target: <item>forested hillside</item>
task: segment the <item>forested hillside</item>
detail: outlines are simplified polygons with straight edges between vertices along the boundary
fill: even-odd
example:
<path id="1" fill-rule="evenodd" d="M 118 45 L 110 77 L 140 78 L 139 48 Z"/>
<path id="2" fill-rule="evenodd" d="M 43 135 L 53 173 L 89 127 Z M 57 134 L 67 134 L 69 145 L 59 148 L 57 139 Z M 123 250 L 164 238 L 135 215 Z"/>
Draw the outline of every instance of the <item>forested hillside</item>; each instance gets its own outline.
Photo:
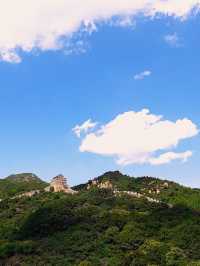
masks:
<path id="1" fill-rule="evenodd" d="M 61 193 L 43 192 L 30 198 L 26 197 L 12 199 L 8 198 L 0 202 L 0 265 L 47 265 L 108 266 L 149 265 L 173 266 L 200 265 L 200 229 L 199 190 L 194 190 L 180 186 L 172 182 L 160 180 L 155 178 L 133 178 L 125 176 L 118 172 L 109 172 L 94 180 L 74 188 L 80 192 L 73 195 Z M 124 193 L 127 191 L 138 192 L 141 197 Z M 147 198 L 157 198 L 160 202 L 150 202 Z"/>
<path id="2" fill-rule="evenodd" d="M 162 201 L 166 203 L 177 204 L 183 205 L 195 209 L 200 209 L 200 189 L 194 189 L 187 187 L 182 186 L 176 183 L 166 180 L 162 180 L 157 178 L 151 177 L 145 176 L 147 177 L 131 177 L 123 174 L 118 171 L 108 172 L 99 177 L 94 179 L 97 183 L 101 183 L 110 182 L 112 185 L 113 189 L 116 189 L 120 191 L 135 191 Z M 88 185 L 92 185 L 92 180 L 87 183 L 76 186 L 74 189 L 84 191 L 82 190 L 87 190 Z"/>
<path id="3" fill-rule="evenodd" d="M 11 175 L 3 179 L 0 179 L 0 199 L 2 199 L 15 196 L 21 193 L 26 192 L 33 190 L 37 190 L 44 189 L 47 185 L 47 183 L 43 181 L 38 177 L 35 175 L 31 173 L 25 173 L 21 174 Z"/>

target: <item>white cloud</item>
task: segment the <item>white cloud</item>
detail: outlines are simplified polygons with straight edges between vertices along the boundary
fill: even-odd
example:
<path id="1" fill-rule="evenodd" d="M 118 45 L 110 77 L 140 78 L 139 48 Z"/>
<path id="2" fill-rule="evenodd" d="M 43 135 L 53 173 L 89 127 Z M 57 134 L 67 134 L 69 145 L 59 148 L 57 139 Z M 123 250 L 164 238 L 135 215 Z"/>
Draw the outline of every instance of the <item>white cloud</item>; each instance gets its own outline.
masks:
<path id="1" fill-rule="evenodd" d="M 112 19 L 109 24 L 111 26 L 115 26 L 117 27 L 128 28 L 126 27 L 130 28 L 135 29 L 136 25 L 136 21 L 133 16 L 127 15 L 129 16 L 123 16 L 115 18 Z"/>
<path id="2" fill-rule="evenodd" d="M 180 39 L 178 35 L 176 34 L 178 33 L 172 33 L 174 34 L 169 34 L 164 36 L 164 39 L 166 43 L 173 47 L 177 47 L 181 46 Z"/>
<path id="3" fill-rule="evenodd" d="M 179 159 L 183 161 L 184 162 L 185 162 L 192 156 L 192 152 L 191 151 L 187 151 L 182 153 L 168 152 L 163 154 L 156 158 L 152 158 L 149 160 L 152 165 L 158 165 L 170 163 L 173 160 L 177 160 Z"/>
<path id="4" fill-rule="evenodd" d="M 166 43 L 173 47 L 178 47 L 182 46 L 181 40 L 180 39 L 177 33 L 176 32 L 172 34 L 168 34 L 164 36 L 164 39 Z"/>
<path id="5" fill-rule="evenodd" d="M 135 75 L 134 74 L 134 79 L 137 80 L 142 80 L 146 77 L 150 76 L 152 74 L 150 70 L 146 70 L 142 72 Z"/>
<path id="6" fill-rule="evenodd" d="M 98 23 L 103 22 L 107 23 L 113 18 L 117 16 L 122 18 L 135 17 L 140 13 L 151 19 L 158 15 L 165 15 L 183 18 L 187 18 L 190 13 L 195 6 L 200 3 L 200 0 L 156 0 L 152 1 L 146 0 L 62 0 L 21 0 L 17 1 L 9 0 L 0 0 L 0 49 L 1 59 L 10 62 L 20 62 L 19 51 L 25 52 L 29 52 L 35 49 L 42 50 L 40 51 L 63 49 L 65 45 L 65 38 L 71 38 L 73 34 L 80 30 L 81 27 L 84 27 L 90 31 L 95 30 Z"/>
<path id="7" fill-rule="evenodd" d="M 139 112 L 130 111 L 121 114 L 108 123 L 104 125 L 99 129 L 94 132 L 88 134 L 84 137 L 80 146 L 80 152 L 89 152 L 101 155 L 111 156 L 117 159 L 117 163 L 121 165 L 136 164 L 143 164 L 147 163 L 153 165 L 165 164 L 178 159 L 185 161 L 193 154 L 190 150 L 183 153 L 175 153 L 170 150 L 177 147 L 177 146 L 182 140 L 193 137 L 199 133 L 197 127 L 190 119 L 180 119 L 175 122 L 163 119 L 162 116 L 152 114 L 146 109 Z M 157 156 L 158 153 L 162 153 L 158 157 Z M 163 154 L 162 151 L 166 151 Z"/>
<path id="8" fill-rule="evenodd" d="M 20 57 L 16 52 L 11 50 L 10 51 L 4 50 L 6 51 L 1 50 L 3 51 L 0 51 L 0 60 L 10 63 L 19 63 L 21 62 L 21 58 Z"/>
<path id="9" fill-rule="evenodd" d="M 82 54 L 86 52 L 87 48 L 87 46 L 85 42 L 81 40 L 76 41 L 68 42 L 68 43 L 65 47 L 65 55 L 76 54 Z"/>
<path id="10" fill-rule="evenodd" d="M 90 118 L 89 120 L 85 121 L 84 123 L 80 125 L 76 125 L 72 130 L 76 135 L 76 136 L 80 138 L 82 132 L 87 133 L 88 131 L 89 130 L 95 127 L 97 124 L 96 122 L 92 122 Z"/>

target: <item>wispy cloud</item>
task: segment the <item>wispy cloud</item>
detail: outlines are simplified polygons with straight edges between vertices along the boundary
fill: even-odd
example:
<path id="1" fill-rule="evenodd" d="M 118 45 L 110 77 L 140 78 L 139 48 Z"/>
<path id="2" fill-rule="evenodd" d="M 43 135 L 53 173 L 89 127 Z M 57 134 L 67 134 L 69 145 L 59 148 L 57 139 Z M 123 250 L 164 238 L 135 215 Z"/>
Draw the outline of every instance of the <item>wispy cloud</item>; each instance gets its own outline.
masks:
<path id="1" fill-rule="evenodd" d="M 164 36 L 164 39 L 166 43 L 172 47 L 179 47 L 181 46 L 181 42 L 179 37 L 177 33 L 172 33 L 174 34 L 168 34 Z"/>
<path id="2" fill-rule="evenodd" d="M 110 26 L 114 26 L 118 27 L 127 28 L 135 29 L 136 27 L 136 21 L 134 17 L 132 16 L 121 16 L 123 17 L 118 17 L 114 19 L 111 20 L 109 24 Z"/>
<path id="3" fill-rule="evenodd" d="M 82 132 L 87 133 L 89 130 L 94 128 L 97 124 L 96 122 L 92 122 L 92 121 L 93 120 L 89 119 L 80 125 L 76 125 L 72 130 L 75 134 L 76 136 L 80 138 Z"/>
<path id="4" fill-rule="evenodd" d="M 158 165 L 167 164 L 174 160 L 182 160 L 182 162 L 187 162 L 188 158 L 190 158 L 192 155 L 193 154 L 192 151 L 185 151 L 187 152 L 180 153 L 170 152 L 164 153 L 159 156 L 156 158 L 152 158 L 150 159 L 150 163 L 153 165 Z"/>
<path id="5" fill-rule="evenodd" d="M 88 134 L 84 137 L 80 146 L 80 152 L 89 152 L 101 155 L 113 157 L 117 159 L 117 163 L 121 165 L 138 164 L 146 164 L 157 165 L 166 164 L 176 160 L 180 160 L 185 163 L 192 155 L 190 150 L 182 152 L 174 152 L 173 149 L 177 148 L 180 142 L 183 140 L 191 138 L 195 136 L 199 133 L 197 126 L 190 120 L 185 118 L 174 121 L 165 120 L 159 115 L 151 114 L 149 110 L 145 109 L 138 112 L 131 111 L 120 114 L 111 121 L 94 131 Z"/>
<path id="6" fill-rule="evenodd" d="M 137 80 L 142 80 L 146 77 L 150 76 L 152 73 L 150 70 L 146 70 L 142 72 L 134 75 L 134 79 Z"/>

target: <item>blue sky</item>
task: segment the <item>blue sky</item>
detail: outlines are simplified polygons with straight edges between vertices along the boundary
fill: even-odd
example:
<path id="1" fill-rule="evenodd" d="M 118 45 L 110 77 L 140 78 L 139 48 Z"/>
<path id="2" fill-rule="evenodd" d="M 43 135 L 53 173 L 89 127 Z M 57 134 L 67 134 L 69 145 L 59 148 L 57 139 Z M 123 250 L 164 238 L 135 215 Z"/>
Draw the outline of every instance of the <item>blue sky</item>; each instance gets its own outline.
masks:
<path id="1" fill-rule="evenodd" d="M 97 25 L 98 29 L 90 34 L 74 34 L 76 41 L 81 39 L 81 51 L 74 42 L 73 51 L 68 54 L 67 48 L 52 50 L 20 51 L 21 62 L 15 63 L 5 62 L 5 60 L 0 61 L 0 117 L 1 121 L 0 156 L 0 176 L 3 177 L 11 173 L 28 172 L 34 172 L 46 180 L 60 173 L 70 177 L 70 184 L 78 184 L 109 170 L 118 170 L 134 176 L 149 175 L 163 177 L 194 187 L 200 187 L 199 167 L 200 155 L 200 134 L 181 140 L 175 151 L 181 153 L 189 150 L 193 152 L 192 156 L 184 163 L 180 160 L 173 160 L 168 163 L 159 165 L 132 163 L 125 165 L 117 164 L 114 156 L 106 156 L 92 152 L 80 152 L 79 148 L 85 136 L 78 139 L 71 129 L 87 120 L 97 121 L 100 125 L 104 125 L 113 120 L 120 114 L 131 111 L 138 112 L 147 107 L 153 115 L 162 115 L 164 120 L 175 121 L 186 117 L 199 128 L 200 122 L 199 102 L 200 98 L 199 51 L 199 32 L 200 16 L 196 15 L 188 18 L 184 21 L 170 16 L 153 19 L 148 19 L 141 16 L 134 19 L 134 24 L 124 27 L 107 23 L 101 23 Z M 142 73 L 149 70 L 149 74 L 140 79 L 135 79 L 134 76 Z"/>

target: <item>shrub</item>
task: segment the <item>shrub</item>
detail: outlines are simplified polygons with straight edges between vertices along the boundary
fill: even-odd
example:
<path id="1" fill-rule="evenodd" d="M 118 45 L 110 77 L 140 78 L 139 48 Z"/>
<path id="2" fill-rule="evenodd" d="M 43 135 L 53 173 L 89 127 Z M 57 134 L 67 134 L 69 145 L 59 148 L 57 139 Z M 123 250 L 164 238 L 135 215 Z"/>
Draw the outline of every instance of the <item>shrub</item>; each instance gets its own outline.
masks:
<path id="1" fill-rule="evenodd" d="M 42 237 L 53 234 L 53 233 L 67 229 L 72 224 L 76 223 L 76 218 L 73 214 L 73 212 L 70 206 L 59 200 L 58 201 L 58 202 L 52 204 L 52 203 L 44 207 L 42 207 L 37 210 L 29 215 L 26 219 L 19 231 L 18 236 L 19 239 L 22 239 L 34 237 Z"/>
<path id="2" fill-rule="evenodd" d="M 177 247 L 173 247 L 166 255 L 166 265 L 169 266 L 182 266 L 187 265 L 187 262 L 186 257 L 183 250 Z"/>
<path id="3" fill-rule="evenodd" d="M 15 254 L 20 254 L 25 255 L 32 254 L 35 248 L 35 244 L 31 241 L 26 241 L 22 242 L 18 241 L 19 242 L 6 242 L 0 243 L 0 258 L 6 258 L 14 255 Z"/>
<path id="4" fill-rule="evenodd" d="M 139 251 L 142 257 L 144 257 L 145 261 L 149 263 L 147 264 L 155 264 L 162 265 L 163 262 L 165 257 L 165 248 L 164 244 L 158 241 L 154 240 L 146 240 L 143 245 L 139 248 Z"/>
<path id="5" fill-rule="evenodd" d="M 77 265 L 80 266 L 92 266 L 92 265 L 89 261 L 85 260 L 81 262 Z"/>

